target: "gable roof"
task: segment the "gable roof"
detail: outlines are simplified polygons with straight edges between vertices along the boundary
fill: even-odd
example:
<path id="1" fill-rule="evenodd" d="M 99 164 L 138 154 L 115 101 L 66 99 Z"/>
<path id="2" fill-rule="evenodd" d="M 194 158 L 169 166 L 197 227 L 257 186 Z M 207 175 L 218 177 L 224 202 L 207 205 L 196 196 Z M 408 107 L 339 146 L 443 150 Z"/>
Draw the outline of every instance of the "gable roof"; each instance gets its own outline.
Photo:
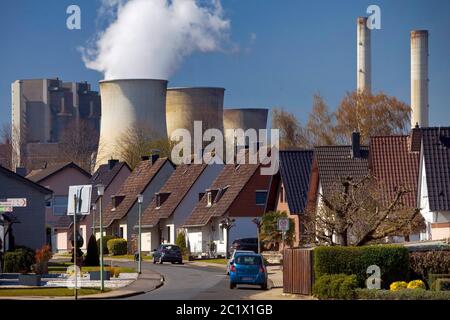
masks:
<path id="1" fill-rule="evenodd" d="M 113 211 L 113 204 L 110 200 L 104 212 L 104 226 L 107 227 L 115 220 L 119 220 L 124 218 L 137 200 L 137 195 L 144 192 L 146 188 L 151 182 L 166 162 L 172 163 L 166 158 L 159 158 L 154 164 L 149 160 L 141 161 L 128 177 L 116 194 L 124 197 L 121 203 Z"/>
<path id="2" fill-rule="evenodd" d="M 156 196 L 152 201 L 147 209 L 143 213 L 141 223 L 147 226 L 154 226 L 158 223 L 160 219 L 170 217 L 187 194 L 191 188 L 200 176 L 207 166 L 206 164 L 182 164 L 175 170 L 162 188 L 158 193 L 165 193 L 169 194 L 167 199 L 163 203 L 160 208 L 156 208 Z"/>
<path id="3" fill-rule="evenodd" d="M 131 170 L 126 162 L 117 162 L 110 170 L 109 164 L 104 164 L 99 166 L 99 167 L 96 171 L 92 176 L 91 180 L 91 184 L 93 185 L 92 191 L 91 202 L 96 203 L 98 199 L 98 195 L 95 186 L 99 184 L 104 185 L 105 189 L 109 186 L 114 179 L 121 170 L 124 167 L 128 168 L 131 173 Z"/>
<path id="4" fill-rule="evenodd" d="M 291 213 L 304 213 L 306 206 L 308 189 L 312 166 L 313 156 L 313 150 L 286 150 L 279 153 L 280 159 L 280 173 L 288 203 L 289 209 Z"/>
<path id="5" fill-rule="evenodd" d="M 438 127 L 431 127 L 429 128 L 421 128 L 423 155 L 428 193 L 429 205 L 431 211 L 443 211 L 450 210 L 450 127 L 436 128 Z"/>
<path id="6" fill-rule="evenodd" d="M 17 180 L 31 187 L 44 194 L 51 194 L 54 192 L 53 191 L 49 189 L 42 186 L 35 182 L 12 171 L 0 165 L 0 173 L 4 174 L 9 177 Z"/>
<path id="7" fill-rule="evenodd" d="M 221 217 L 226 213 L 241 191 L 252 177 L 260 166 L 259 164 L 240 164 L 242 165 L 227 164 L 212 184 L 210 188 L 212 190 L 217 190 L 216 198 L 210 207 L 207 206 L 207 197 L 203 196 L 194 209 L 184 224 L 186 226 L 202 226 L 207 224 L 212 217 Z"/>
<path id="8" fill-rule="evenodd" d="M 419 171 L 419 153 L 410 151 L 411 142 L 409 136 L 405 135 L 397 135 L 395 136 L 379 136 L 371 137 L 370 144 L 370 166 L 372 174 L 379 182 L 384 202 L 388 203 L 393 200 L 397 188 L 402 185 L 411 191 L 403 197 L 402 202 L 407 206 L 413 208 L 417 207 L 417 194 Z"/>
<path id="9" fill-rule="evenodd" d="M 66 163 L 61 163 L 48 166 L 45 168 L 33 170 L 25 177 L 27 178 L 37 183 L 38 183 L 45 179 L 58 173 L 67 168 L 73 168 L 79 171 L 87 177 L 91 179 L 91 175 L 73 162 L 70 162 Z"/>
<path id="10" fill-rule="evenodd" d="M 320 183 L 324 195 L 330 194 L 336 186 L 336 183 L 339 183 L 341 178 L 350 177 L 357 179 L 361 179 L 368 174 L 368 164 L 369 150 L 367 146 L 361 146 L 360 149 L 361 153 L 360 157 L 351 157 L 352 146 L 321 146 L 319 147 L 315 147 L 315 157 L 318 168 Z"/>

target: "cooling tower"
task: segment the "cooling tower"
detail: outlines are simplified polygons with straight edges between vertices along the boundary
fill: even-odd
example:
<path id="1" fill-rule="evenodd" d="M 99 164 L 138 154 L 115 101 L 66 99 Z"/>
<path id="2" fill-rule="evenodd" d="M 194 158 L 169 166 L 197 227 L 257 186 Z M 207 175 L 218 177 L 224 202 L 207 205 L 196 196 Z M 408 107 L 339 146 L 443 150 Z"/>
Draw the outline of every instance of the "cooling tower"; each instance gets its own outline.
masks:
<path id="1" fill-rule="evenodd" d="M 166 113 L 167 121 L 167 130 L 169 139 L 173 131 L 179 128 L 187 129 L 191 134 L 192 140 L 194 136 L 194 121 L 202 121 L 202 126 L 203 132 L 212 127 L 223 131 L 223 116 L 224 88 L 202 87 L 190 87 L 186 88 L 168 88 L 167 93 Z"/>
<path id="2" fill-rule="evenodd" d="M 223 116 L 224 130 L 231 129 L 242 129 L 245 131 L 249 129 L 254 129 L 258 131 L 260 129 L 267 129 L 268 109 L 260 108 L 232 108 L 228 109 L 224 109 Z M 248 144 L 248 141 L 245 142 Z"/>
<path id="3" fill-rule="evenodd" d="M 371 32 L 367 25 L 367 17 L 358 17 L 357 22 L 357 90 L 361 92 L 366 91 L 371 92 Z"/>
<path id="4" fill-rule="evenodd" d="M 144 128 L 144 132 L 149 133 L 156 138 L 167 138 L 166 117 L 166 112 L 165 114 L 167 82 L 166 80 L 143 79 L 128 79 L 124 80 L 106 80 L 100 82 L 101 103 L 102 113 L 100 129 L 100 140 L 97 158 L 97 167 L 111 158 L 116 159 L 123 160 L 120 153 L 120 142 L 126 134 L 135 128 Z"/>
<path id="5" fill-rule="evenodd" d="M 428 127 L 428 111 L 429 113 L 428 99 L 428 30 L 416 30 L 411 32 L 411 107 L 412 111 L 411 116 L 411 128 L 414 128 L 417 124 L 421 127 Z"/>

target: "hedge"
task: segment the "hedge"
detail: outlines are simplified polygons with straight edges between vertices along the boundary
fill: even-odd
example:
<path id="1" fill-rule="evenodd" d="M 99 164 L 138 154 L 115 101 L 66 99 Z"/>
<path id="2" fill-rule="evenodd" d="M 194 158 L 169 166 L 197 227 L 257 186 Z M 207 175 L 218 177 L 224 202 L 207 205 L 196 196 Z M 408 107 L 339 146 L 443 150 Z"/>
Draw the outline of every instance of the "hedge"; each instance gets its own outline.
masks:
<path id="1" fill-rule="evenodd" d="M 415 252 L 410 252 L 410 261 L 411 275 L 415 277 L 415 278 L 419 278 L 428 283 L 430 289 L 434 280 L 430 278 L 430 274 L 450 274 L 450 250 L 431 250 L 433 251 Z"/>
<path id="2" fill-rule="evenodd" d="M 103 254 L 107 254 L 109 253 L 107 245 L 107 242 L 112 239 L 116 239 L 119 237 L 110 235 L 104 235 L 103 238 Z M 101 238 L 97 239 L 97 246 L 100 254 L 100 239 Z"/>
<path id="3" fill-rule="evenodd" d="M 367 268 L 372 265 L 376 265 L 380 268 L 381 274 L 381 284 L 382 288 L 389 288 L 391 282 L 409 280 L 409 254 L 407 248 L 397 245 L 372 245 L 374 246 L 352 247 L 319 247 L 314 250 L 314 266 L 315 278 L 318 279 L 322 276 L 328 274 L 337 274 L 356 275 L 357 281 L 359 287 L 365 287 L 365 282 L 368 277 Z"/>
<path id="4" fill-rule="evenodd" d="M 26 273 L 30 272 L 33 264 L 35 264 L 35 253 L 33 249 L 23 247 L 23 248 L 16 249 L 13 251 L 6 252 L 4 255 L 4 261 L 3 272 L 8 273 Z"/>
<path id="5" fill-rule="evenodd" d="M 357 287 L 357 280 L 356 275 L 334 274 L 328 275 L 323 275 L 316 280 L 313 286 L 313 294 L 320 299 L 354 299 L 356 295 L 355 294 L 355 290 Z"/>
<path id="6" fill-rule="evenodd" d="M 356 289 L 355 291 L 357 299 L 372 300 L 450 300 L 450 291 L 432 291 L 420 289 L 405 289 L 397 291 L 384 290 L 368 289 Z"/>
<path id="7" fill-rule="evenodd" d="M 114 256 L 117 255 L 126 255 L 127 253 L 127 240 L 120 238 L 116 238 L 118 239 L 110 239 L 107 243 L 108 250 L 110 254 Z"/>

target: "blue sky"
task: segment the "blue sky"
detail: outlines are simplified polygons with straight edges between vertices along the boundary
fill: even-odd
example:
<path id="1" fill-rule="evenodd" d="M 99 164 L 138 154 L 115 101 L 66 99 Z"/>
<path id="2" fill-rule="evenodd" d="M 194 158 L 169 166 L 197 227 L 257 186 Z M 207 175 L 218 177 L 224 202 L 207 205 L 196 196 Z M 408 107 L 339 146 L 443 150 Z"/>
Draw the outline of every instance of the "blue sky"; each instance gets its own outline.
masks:
<path id="1" fill-rule="evenodd" d="M 371 3 L 381 7 L 381 29 L 372 32 L 372 85 L 374 91 L 383 91 L 408 103 L 410 99 L 410 59 L 409 32 L 413 29 L 428 29 L 430 33 L 430 71 L 430 125 L 450 125 L 450 0 L 391 0 L 383 1 L 347 0 L 343 1 L 325 0 L 306 1 L 300 0 L 221 0 L 226 14 L 231 21 L 231 40 L 240 47 L 239 52 L 195 54 L 187 58 L 170 80 L 169 86 L 221 86 L 226 88 L 225 107 L 282 107 L 296 114 L 301 121 L 305 120 L 310 110 L 313 93 L 320 92 L 333 110 L 347 90 L 354 90 L 356 79 L 356 17 L 366 15 L 366 9 Z M 86 44 L 96 31 L 97 11 L 100 1 L 88 0 L 13 0 L 0 3 L 0 123 L 10 122 L 10 83 L 17 79 L 56 77 L 69 81 L 88 81 L 98 90 L 97 82 L 102 79 L 102 74 L 85 68 L 77 48 Z M 69 31 L 66 27 L 66 8 L 71 4 L 80 5 L 82 12 L 82 30 Z"/>

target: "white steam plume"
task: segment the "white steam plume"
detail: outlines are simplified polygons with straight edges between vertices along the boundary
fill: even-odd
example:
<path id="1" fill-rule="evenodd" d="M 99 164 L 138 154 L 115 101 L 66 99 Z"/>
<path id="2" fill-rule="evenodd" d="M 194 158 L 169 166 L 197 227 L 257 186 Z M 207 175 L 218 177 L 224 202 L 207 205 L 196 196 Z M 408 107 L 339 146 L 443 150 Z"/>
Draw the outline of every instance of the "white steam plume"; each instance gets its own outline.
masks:
<path id="1" fill-rule="evenodd" d="M 162 79 L 168 79 L 174 72 L 184 58 L 196 51 L 207 52 L 222 50 L 222 43 L 227 41 L 230 27 L 230 22 L 223 17 L 223 12 L 220 0 L 203 0 L 201 4 L 195 0 L 103 0 L 99 13 L 104 15 L 113 13 L 112 23 L 102 32 L 96 36 L 94 45 L 86 48 L 82 48 L 83 61 L 87 67 L 104 73 L 105 79 L 149 78 Z"/>

